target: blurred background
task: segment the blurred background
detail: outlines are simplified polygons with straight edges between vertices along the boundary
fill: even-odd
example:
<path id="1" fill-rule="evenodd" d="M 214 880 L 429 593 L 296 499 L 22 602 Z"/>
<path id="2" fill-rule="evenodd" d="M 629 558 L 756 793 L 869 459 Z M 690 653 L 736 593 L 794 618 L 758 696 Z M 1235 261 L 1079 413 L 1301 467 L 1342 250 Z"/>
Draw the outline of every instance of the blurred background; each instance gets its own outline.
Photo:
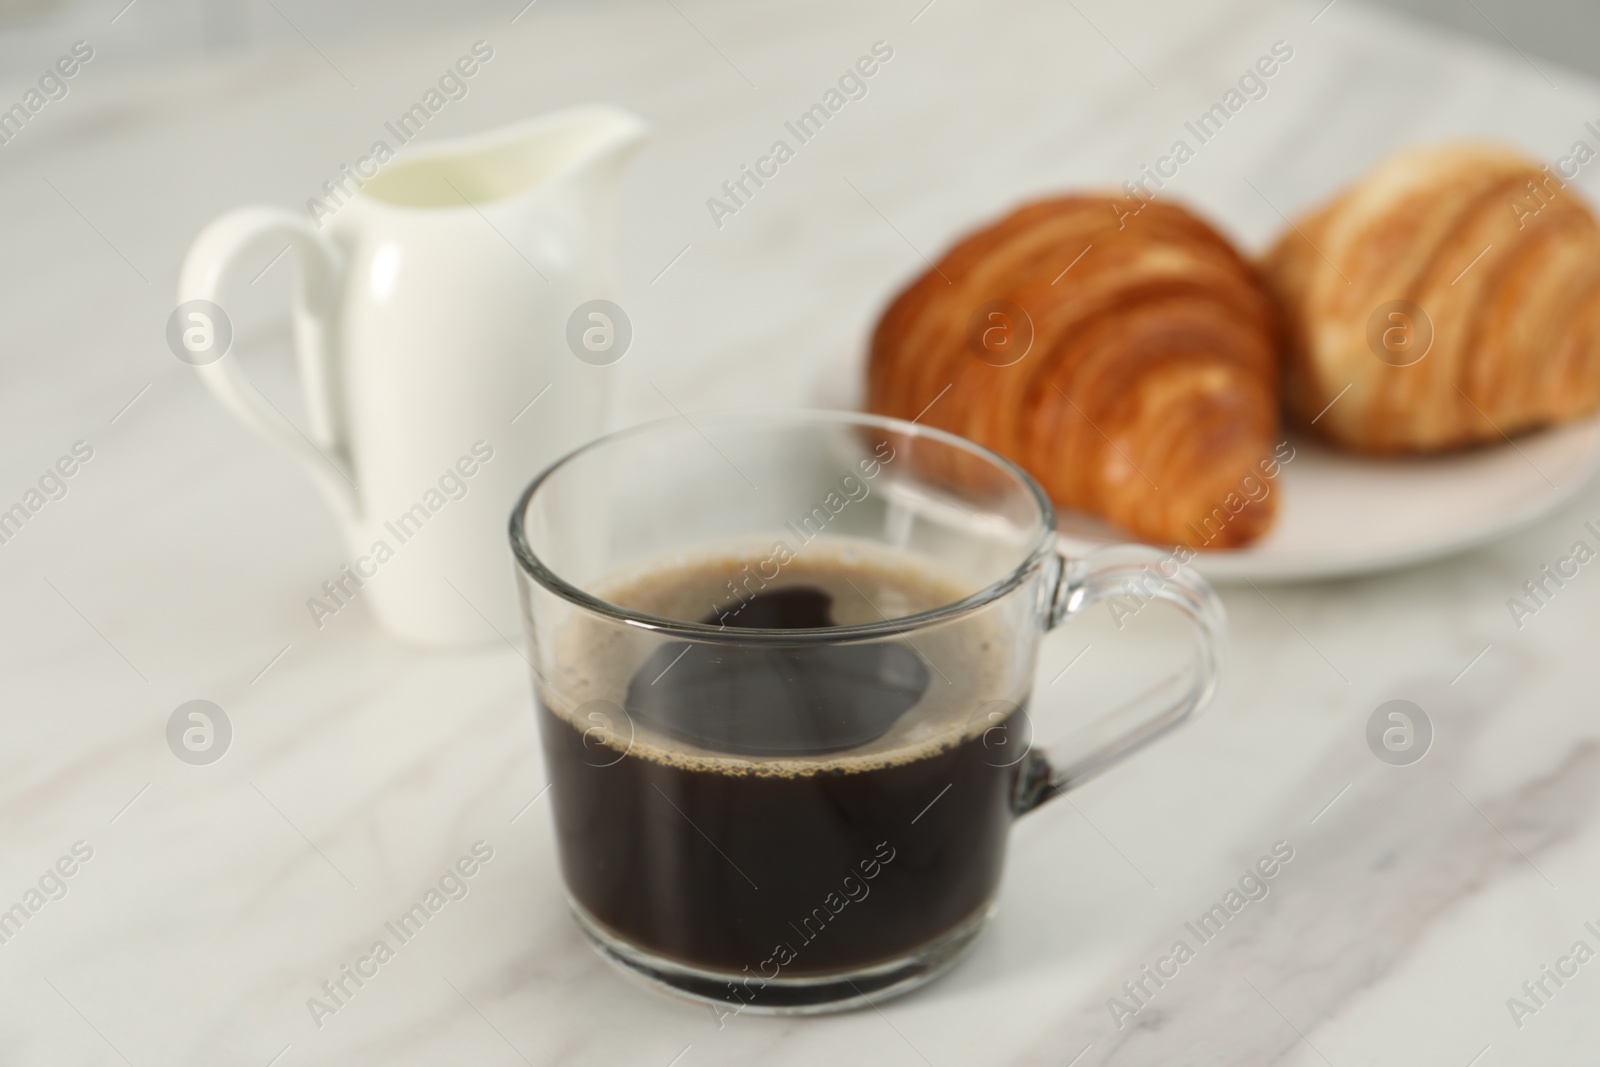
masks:
<path id="1" fill-rule="evenodd" d="M 0 6 L 0 67 L 11 73 L 31 66 L 52 51 L 59 36 L 77 37 L 100 31 L 112 17 L 120 27 L 126 9 L 137 6 L 140 16 L 121 29 L 113 62 L 170 63 L 297 43 L 356 41 L 494 18 L 520 4 L 465 0 L 447 5 L 419 0 L 351 0 L 337 4 L 309 4 L 292 0 L 138 0 L 125 6 L 123 0 L 108 4 L 69 0 L 5 0 Z M 1600 8 L 1570 0 L 1368 0 L 1375 6 L 1402 13 L 1430 26 L 1477 38 L 1494 47 L 1516 48 L 1592 74 L 1600 74 L 1600 56 L 1591 45 L 1600 35 Z M 621 7 L 617 0 L 537 0 L 542 8 L 586 8 Z"/>

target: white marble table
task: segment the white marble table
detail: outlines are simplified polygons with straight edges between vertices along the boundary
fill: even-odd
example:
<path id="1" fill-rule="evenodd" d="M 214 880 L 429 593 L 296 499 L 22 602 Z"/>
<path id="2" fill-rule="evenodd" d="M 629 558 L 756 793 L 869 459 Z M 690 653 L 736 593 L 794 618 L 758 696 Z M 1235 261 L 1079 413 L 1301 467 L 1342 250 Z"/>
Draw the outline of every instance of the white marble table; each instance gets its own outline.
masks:
<path id="1" fill-rule="evenodd" d="M 451 31 L 159 71 L 93 64 L 1 155 L 0 502 L 8 505 L 80 439 L 94 457 L 0 554 L 0 908 L 19 900 L 64 856 L 65 889 L 0 948 L 0 1064 L 542 1064 L 1191 1064 L 1473 1065 L 1594 1063 L 1600 1035 L 1600 961 L 1582 966 L 1517 1025 L 1506 1002 L 1600 928 L 1599 577 L 1586 572 L 1518 631 L 1505 600 L 1600 517 L 1599 488 L 1524 533 L 1472 554 L 1364 581 L 1226 591 L 1234 634 L 1229 675 L 1209 714 L 1138 759 L 1018 824 L 997 918 L 971 957 L 947 979 L 878 1010 L 802 1022 L 741 1016 L 719 1029 L 708 1012 L 624 982 L 584 944 L 563 913 L 525 665 L 504 643 L 441 653 L 398 647 L 356 609 L 315 630 L 303 600 L 345 557 L 332 520 L 298 472 L 227 418 L 162 342 L 178 262 L 191 236 L 211 215 L 245 200 L 297 204 L 473 39 L 490 40 L 501 57 L 435 132 L 466 132 L 582 100 L 607 99 L 646 115 L 657 131 L 623 185 L 620 298 L 636 322 L 636 349 L 616 368 L 620 422 L 670 414 L 655 387 L 689 407 L 851 401 L 863 335 L 887 293 L 963 228 L 1036 191 L 1131 178 L 1278 39 L 1295 57 L 1171 187 L 1257 248 L 1298 211 L 1400 144 L 1448 135 L 1495 134 L 1552 160 L 1600 116 L 1600 88 L 1550 64 L 1451 40 L 1342 0 L 1318 16 L 1318 5 L 906 2 L 868 7 L 834 0 L 785 13 L 720 0 L 631 1 L 576 8 L 543 5 Z M 870 88 L 720 230 L 704 200 L 879 38 L 896 51 Z M 453 903 L 318 1028 L 305 1003 L 478 840 L 494 849 L 463 900 Z M 1107 1005 L 1279 840 L 1294 859 L 1120 1029 Z M 239 340 L 266 392 L 293 411 L 280 265 L 247 290 Z M 1363 740 L 1369 713 L 1393 697 L 1417 701 L 1436 724 L 1433 751 L 1413 767 L 1382 765 Z M 226 758 L 207 767 L 175 760 L 163 732 L 175 706 L 199 697 L 225 707 L 236 731 Z M 1048 676 L 1093 641 L 1080 670 L 1110 678 L 1142 637 L 1095 624 L 1049 643 Z M 1064 682 L 1039 698 L 1044 710 L 1070 703 Z M 94 43 L 114 58 L 117 25 Z"/>

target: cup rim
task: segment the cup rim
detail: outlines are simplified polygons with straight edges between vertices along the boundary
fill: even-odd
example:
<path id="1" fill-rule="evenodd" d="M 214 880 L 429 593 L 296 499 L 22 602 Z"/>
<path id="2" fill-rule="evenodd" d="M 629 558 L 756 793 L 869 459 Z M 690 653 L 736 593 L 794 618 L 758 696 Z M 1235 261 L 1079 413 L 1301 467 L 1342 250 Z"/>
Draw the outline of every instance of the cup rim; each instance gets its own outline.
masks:
<path id="1" fill-rule="evenodd" d="M 1055 551 L 1056 508 L 1038 481 L 1012 461 L 977 443 L 944 430 L 886 416 L 846 410 L 785 408 L 780 410 L 726 409 L 697 414 L 695 423 L 680 414 L 638 424 L 600 436 L 564 454 L 537 474 L 519 496 L 509 519 L 511 548 L 521 570 L 546 590 L 589 612 L 648 632 L 706 643 L 750 644 L 759 643 L 805 644 L 889 637 L 954 619 L 999 599 L 1022 584 L 1041 561 Z M 534 552 L 526 537 L 523 520 L 535 494 L 550 477 L 579 457 L 626 439 L 658 432 L 686 422 L 697 431 L 703 423 L 756 423 L 771 427 L 776 419 L 790 424 L 825 423 L 873 427 L 913 437 L 924 437 L 956 447 L 1012 476 L 1032 496 L 1039 511 L 1039 534 L 1026 556 L 1003 577 L 961 599 L 917 613 L 879 621 L 814 630 L 766 628 L 734 628 L 667 618 L 627 608 L 596 596 L 563 579 Z"/>

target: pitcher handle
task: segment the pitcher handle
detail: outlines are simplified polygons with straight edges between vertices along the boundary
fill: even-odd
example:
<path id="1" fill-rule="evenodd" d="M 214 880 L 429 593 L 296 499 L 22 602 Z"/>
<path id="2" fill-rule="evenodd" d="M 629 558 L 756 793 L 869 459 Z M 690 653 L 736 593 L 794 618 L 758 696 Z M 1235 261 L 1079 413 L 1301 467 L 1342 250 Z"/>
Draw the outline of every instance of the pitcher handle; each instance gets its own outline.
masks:
<path id="1" fill-rule="evenodd" d="M 1192 667 L 1176 675 L 1184 682 L 1175 698 L 1139 716 L 1131 713 L 1136 709 L 1125 706 L 1111 717 L 1124 716 L 1117 729 L 1071 753 L 1029 751 L 1017 785 L 1014 808 L 1019 815 L 1089 779 L 1185 721 L 1208 703 L 1216 688 L 1226 633 L 1225 609 L 1209 583 L 1179 562 L 1176 552 L 1165 554 L 1143 546 L 1124 545 L 1102 550 L 1082 559 L 1060 557 L 1060 567 L 1047 618 L 1047 629 L 1053 629 L 1098 603 L 1118 596 L 1144 602 L 1156 599 L 1178 608 L 1193 626 L 1196 656 Z"/>
<path id="2" fill-rule="evenodd" d="M 254 387 L 230 350 L 207 362 L 194 361 L 201 379 L 226 410 L 247 427 L 299 463 L 338 514 L 346 520 L 357 518 L 361 508 L 335 369 L 337 357 L 337 319 L 344 259 L 338 247 L 298 214 L 277 206 L 248 206 L 231 211 L 210 222 L 192 243 L 181 270 L 178 289 L 179 304 L 199 299 L 215 303 L 225 273 L 247 249 L 262 243 L 287 244 L 300 260 L 292 311 L 295 346 L 309 424 L 304 433 Z"/>

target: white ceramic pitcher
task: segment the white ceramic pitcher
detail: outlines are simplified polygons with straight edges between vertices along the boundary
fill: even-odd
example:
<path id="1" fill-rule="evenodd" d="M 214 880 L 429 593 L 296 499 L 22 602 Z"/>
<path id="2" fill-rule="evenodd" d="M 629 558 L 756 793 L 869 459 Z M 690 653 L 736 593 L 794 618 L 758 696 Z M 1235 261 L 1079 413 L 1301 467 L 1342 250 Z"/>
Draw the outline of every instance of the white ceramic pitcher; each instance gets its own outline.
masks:
<path id="1" fill-rule="evenodd" d="M 412 147 L 336 200 L 331 218 L 270 207 L 244 207 L 212 221 L 194 241 L 181 271 L 178 301 L 218 301 L 222 278 L 241 253 L 254 245 L 289 245 L 300 262 L 292 319 L 309 425 L 298 429 L 249 383 L 233 353 L 190 361 L 227 411 L 302 465 L 342 521 L 348 557 L 304 592 L 308 626 L 325 627 L 359 601 L 396 637 L 424 643 L 495 641 L 519 633 L 505 528 L 516 494 L 542 466 L 604 429 L 610 360 L 592 358 L 597 344 L 626 343 L 630 328 L 606 315 L 581 314 L 586 358 L 575 356 L 568 325 L 588 302 L 610 296 L 615 178 L 644 131 L 640 120 L 616 108 L 596 106 L 570 110 L 482 135 Z"/>

